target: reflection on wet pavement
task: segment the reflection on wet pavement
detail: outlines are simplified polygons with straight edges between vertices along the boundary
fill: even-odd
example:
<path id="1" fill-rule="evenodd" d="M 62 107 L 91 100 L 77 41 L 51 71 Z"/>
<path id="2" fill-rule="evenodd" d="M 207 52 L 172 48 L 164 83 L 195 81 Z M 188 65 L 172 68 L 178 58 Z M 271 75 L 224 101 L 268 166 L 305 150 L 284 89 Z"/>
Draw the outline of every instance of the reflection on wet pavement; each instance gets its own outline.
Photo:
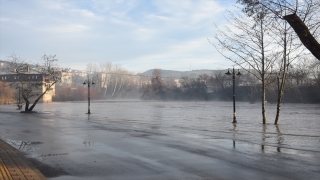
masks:
<path id="1" fill-rule="evenodd" d="M 82 143 L 86 146 L 94 146 L 94 142 L 89 141 L 85 141 Z"/>
<path id="2" fill-rule="evenodd" d="M 35 144 L 36 145 L 43 144 L 43 142 L 36 142 L 24 141 L 10 140 L 6 140 L 7 143 L 19 150 L 25 152 L 35 152 L 36 150 Z"/>

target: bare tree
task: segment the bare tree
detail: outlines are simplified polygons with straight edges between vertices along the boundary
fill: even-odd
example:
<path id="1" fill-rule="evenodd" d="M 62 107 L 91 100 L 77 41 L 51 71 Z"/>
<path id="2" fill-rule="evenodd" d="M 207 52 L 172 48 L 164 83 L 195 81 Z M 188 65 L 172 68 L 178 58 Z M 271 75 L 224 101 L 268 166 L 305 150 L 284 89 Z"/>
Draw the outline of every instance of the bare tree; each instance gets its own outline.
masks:
<path id="1" fill-rule="evenodd" d="M 225 90 L 225 86 L 226 84 L 227 78 L 224 73 L 221 72 L 223 71 L 218 71 L 220 72 L 214 72 L 215 77 L 214 80 L 214 85 L 215 85 L 217 86 L 213 89 L 219 90 L 217 91 L 221 90 L 220 91 L 222 90 L 223 91 Z"/>
<path id="2" fill-rule="evenodd" d="M 113 85 L 114 83 L 113 91 L 111 97 L 113 97 L 116 91 L 118 85 L 119 77 L 119 73 L 118 71 L 120 70 L 121 66 L 116 64 L 113 69 L 114 80 Z"/>
<path id="3" fill-rule="evenodd" d="M 101 86 L 100 87 L 101 82 L 101 78 L 99 78 L 98 73 L 99 69 L 97 65 L 93 63 L 88 63 L 86 67 L 87 79 L 88 80 L 89 80 L 95 83 L 96 85 L 95 84 L 94 88 L 99 91 Z"/>
<path id="4" fill-rule="evenodd" d="M 310 72 L 311 78 L 315 79 L 319 79 L 320 77 L 320 62 L 315 60 L 316 59 L 312 60 L 311 59 L 310 66 Z"/>
<path id="5" fill-rule="evenodd" d="M 303 48 L 301 48 L 301 43 L 297 43 L 297 38 L 295 38 L 292 34 L 293 29 L 287 25 L 287 22 L 283 21 L 275 20 L 273 24 L 272 33 L 273 33 L 275 38 L 274 37 L 275 45 L 277 46 L 281 49 L 283 49 L 282 53 L 281 51 L 282 56 L 279 56 L 279 60 L 277 64 L 276 62 L 273 67 L 277 72 L 276 74 L 277 98 L 277 110 L 274 124 L 277 124 L 279 119 L 280 114 L 280 110 L 286 88 L 286 81 L 288 73 L 289 66 L 292 66 L 294 61 L 308 55 L 310 55 L 305 53 Z"/>
<path id="6" fill-rule="evenodd" d="M 306 58 L 308 57 L 304 57 L 299 59 L 301 60 L 300 61 L 296 63 L 291 65 L 290 68 L 289 77 L 290 77 L 292 81 L 292 85 L 297 87 L 298 86 L 309 84 L 310 84 L 309 79 L 308 77 L 312 70 L 311 65 L 311 59 Z"/>
<path id="7" fill-rule="evenodd" d="M 151 78 L 150 80 L 151 84 L 147 84 L 143 87 L 143 91 L 142 98 L 145 99 L 164 99 L 165 95 L 165 93 L 167 90 L 167 86 L 165 82 L 163 81 L 161 69 L 154 69 L 154 72 L 153 70 Z"/>
<path id="8" fill-rule="evenodd" d="M 294 30 L 302 43 L 319 61 L 320 59 L 320 45 L 315 38 L 319 37 L 320 21 L 320 0 L 238 0 L 239 3 L 245 5 L 243 11 L 250 16 L 255 16 L 259 15 L 261 5 L 269 12 L 273 14 L 275 18 L 279 18 L 287 21 Z"/>
<path id="9" fill-rule="evenodd" d="M 273 38 L 269 35 L 271 24 L 263 7 L 261 7 L 259 16 L 254 18 L 250 17 L 244 17 L 240 15 L 235 16 L 234 14 L 230 13 L 232 21 L 229 20 L 231 26 L 226 26 L 224 30 L 219 29 L 215 37 L 218 43 L 214 44 L 212 43 L 219 53 L 227 59 L 246 70 L 245 66 L 249 66 L 250 68 L 255 70 L 259 74 L 253 73 L 251 74 L 261 81 L 262 95 L 262 121 L 264 125 L 266 122 L 266 88 L 268 84 L 271 68 L 278 54 L 279 53 L 275 52 L 272 46 L 272 42 Z"/>
<path id="10" fill-rule="evenodd" d="M 152 89 L 156 95 L 158 95 L 162 96 L 163 94 L 166 90 L 167 86 L 164 82 L 162 78 L 162 73 L 161 69 L 154 69 L 153 74 L 152 72 L 152 77 L 151 81 Z"/>
<path id="11" fill-rule="evenodd" d="M 247 73 L 243 73 L 243 74 L 238 82 L 241 80 L 243 84 L 245 87 L 244 89 L 247 96 L 249 100 L 249 102 L 253 104 L 256 100 L 256 96 L 259 91 L 259 84 L 257 84 L 257 78 L 250 73 L 253 73 L 250 68 L 249 68 Z"/>
<path id="12" fill-rule="evenodd" d="M 112 66 L 113 66 L 111 62 L 105 62 L 100 64 L 102 76 L 103 76 L 102 81 L 102 87 L 104 87 L 105 88 L 104 93 L 104 97 L 106 97 L 108 88 L 109 86 L 111 73 L 112 71 Z"/>
<path id="13" fill-rule="evenodd" d="M 9 62 L 6 68 L 7 72 L 14 75 L 14 79 L 15 79 L 14 83 L 17 87 L 21 88 L 21 95 L 25 102 L 25 112 L 31 112 L 42 97 L 53 90 L 55 84 L 60 81 L 61 77 L 61 73 L 57 67 L 53 64 L 57 60 L 55 55 L 43 55 L 40 63 L 30 65 L 26 63 L 17 55 L 13 54 L 14 55 L 9 56 Z M 32 105 L 30 107 L 31 101 L 33 101 Z"/>
<path id="14" fill-rule="evenodd" d="M 166 84 L 169 89 L 176 89 L 177 88 L 177 84 L 174 78 L 172 77 L 168 77 L 165 81 Z"/>
<path id="15" fill-rule="evenodd" d="M 100 92 L 100 88 L 104 89 L 103 96 L 106 97 L 108 96 L 114 98 L 122 97 L 120 98 L 126 97 L 129 93 L 134 88 L 135 82 L 135 78 L 137 78 L 137 76 L 135 76 L 124 68 L 123 69 L 120 65 L 116 64 L 115 65 L 110 62 L 105 62 L 100 64 L 100 66 L 99 70 L 94 73 L 95 75 L 93 76 L 95 80 L 96 86 L 100 86 L 95 88 Z M 92 67 L 92 65 L 89 66 Z M 90 68 L 93 69 L 95 68 Z"/>

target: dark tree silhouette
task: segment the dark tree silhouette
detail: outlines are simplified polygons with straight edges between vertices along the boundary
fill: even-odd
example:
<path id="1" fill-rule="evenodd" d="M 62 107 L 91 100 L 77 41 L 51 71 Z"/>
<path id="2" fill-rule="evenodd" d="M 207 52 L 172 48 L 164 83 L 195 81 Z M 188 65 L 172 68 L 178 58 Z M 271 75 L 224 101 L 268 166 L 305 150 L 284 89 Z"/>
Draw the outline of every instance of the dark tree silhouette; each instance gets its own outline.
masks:
<path id="1" fill-rule="evenodd" d="M 320 22 L 320 10 L 320 0 L 305 0 L 301 1 L 293 0 L 238 0 L 238 3 L 244 5 L 243 11 L 250 16 L 254 16 L 258 14 L 262 5 L 264 7 L 271 13 L 274 14 L 275 17 L 280 18 L 288 22 L 294 30 L 299 38 L 302 44 L 320 61 L 320 46 L 319 42 L 314 38 L 319 34 Z"/>

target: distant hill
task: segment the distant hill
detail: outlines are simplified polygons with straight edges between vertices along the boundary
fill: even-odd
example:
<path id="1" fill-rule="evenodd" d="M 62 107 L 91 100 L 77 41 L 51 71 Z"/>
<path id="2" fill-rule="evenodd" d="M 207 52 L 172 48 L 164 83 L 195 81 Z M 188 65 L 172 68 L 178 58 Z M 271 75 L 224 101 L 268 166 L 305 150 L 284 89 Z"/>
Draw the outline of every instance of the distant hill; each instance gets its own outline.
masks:
<path id="1" fill-rule="evenodd" d="M 207 69 L 201 70 L 183 71 L 166 70 L 162 70 L 161 68 L 162 76 L 162 77 L 166 77 L 179 78 L 179 79 L 183 77 L 188 77 L 195 78 L 199 77 L 199 75 L 207 74 L 210 75 L 210 76 L 220 72 L 222 73 L 226 73 L 227 71 L 227 69 L 223 70 L 205 70 Z M 147 76 L 152 76 L 154 69 L 151 69 L 142 73 L 143 74 Z"/>

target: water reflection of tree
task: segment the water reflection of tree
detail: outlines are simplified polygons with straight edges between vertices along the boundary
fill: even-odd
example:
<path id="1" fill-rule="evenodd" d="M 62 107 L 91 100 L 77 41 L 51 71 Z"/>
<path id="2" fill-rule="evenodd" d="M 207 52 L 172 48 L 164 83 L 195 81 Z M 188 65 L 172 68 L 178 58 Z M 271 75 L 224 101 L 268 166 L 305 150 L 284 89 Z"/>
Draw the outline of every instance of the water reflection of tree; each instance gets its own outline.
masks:
<path id="1" fill-rule="evenodd" d="M 284 140 L 284 136 L 283 138 L 280 128 L 279 124 L 275 125 L 276 129 L 276 138 L 277 148 L 276 146 L 277 152 L 281 152 L 281 144 L 282 144 Z M 267 125 L 263 125 L 262 128 L 262 136 L 261 151 L 264 152 L 265 148 L 265 143 L 267 131 Z"/>
<path id="2" fill-rule="evenodd" d="M 280 128 L 278 124 L 275 125 L 277 132 L 277 145 L 278 143 L 277 150 L 279 152 L 281 152 L 281 147 L 280 146 L 284 140 L 283 136 L 282 138 L 282 132 L 281 134 Z"/>
<path id="3" fill-rule="evenodd" d="M 35 150 L 35 148 L 31 146 L 34 146 L 32 145 L 42 144 L 42 142 L 38 142 L 24 141 L 9 141 L 9 145 L 10 144 L 17 149 L 21 151 L 30 152 L 34 152 Z"/>
<path id="4" fill-rule="evenodd" d="M 154 130 L 158 130 L 157 131 L 161 128 L 161 123 L 163 119 L 163 108 L 166 106 L 160 105 L 155 105 L 155 107 L 153 109 L 153 115 L 154 119 L 153 117 L 154 122 L 155 123 L 151 124 L 151 128 Z"/>
<path id="5" fill-rule="evenodd" d="M 264 152 L 265 148 L 264 146 L 266 137 L 266 132 L 267 126 L 268 125 L 264 124 L 262 126 L 262 140 L 261 147 L 261 151 Z"/>

